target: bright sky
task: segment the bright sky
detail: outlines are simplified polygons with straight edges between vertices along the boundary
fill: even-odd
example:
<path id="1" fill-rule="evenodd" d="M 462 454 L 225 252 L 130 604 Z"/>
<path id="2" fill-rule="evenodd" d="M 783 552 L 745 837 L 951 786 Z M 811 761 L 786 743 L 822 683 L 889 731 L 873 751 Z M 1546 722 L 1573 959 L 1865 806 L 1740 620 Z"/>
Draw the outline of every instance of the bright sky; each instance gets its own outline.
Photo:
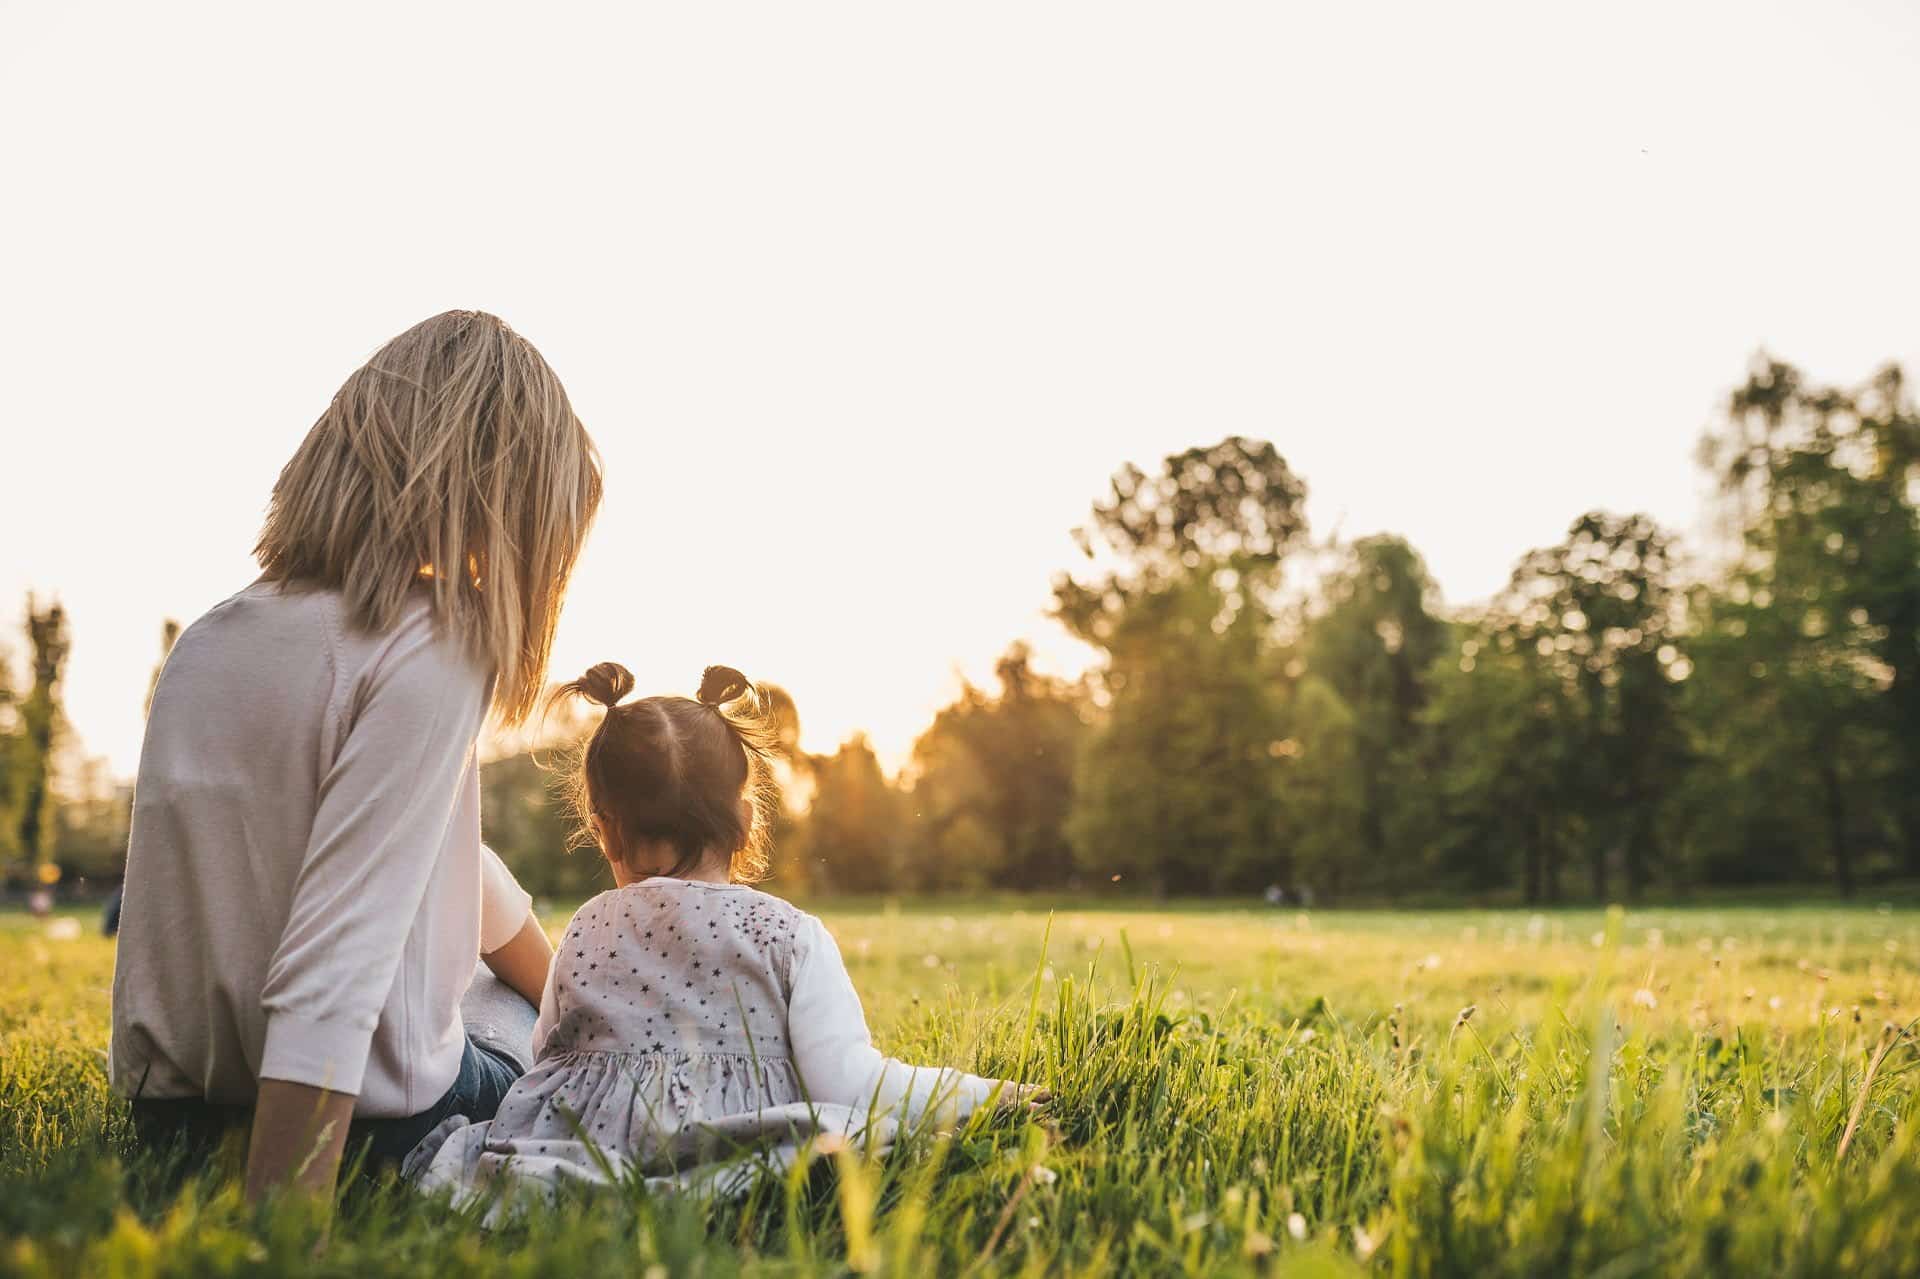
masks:
<path id="1" fill-rule="evenodd" d="M 1920 365 L 1915 126 L 1920 123 L 1920 11 L 1908 4 L 1380 5 L 899 4 L 34 4 L 0 2 L 0 617 L 34 588 L 62 596 L 73 617 L 69 710 L 89 749 L 130 773 L 162 618 L 190 619 L 252 578 L 249 550 L 275 474 L 347 373 L 392 333 L 449 306 L 496 310 L 545 351 L 606 454 L 609 498 L 570 595 L 555 676 L 617 658 L 648 692 L 692 691 L 704 664 L 723 661 L 791 688 L 816 751 L 863 727 L 893 762 L 956 687 L 1020 635 L 1060 669 L 1085 660 L 1043 619 L 1050 575 L 1073 558 L 1068 534 L 1114 467 L 1236 432 L 1271 437 L 1309 482 L 1317 533 L 1403 532 L 1424 552 L 1452 602 L 1487 595 L 1528 547 L 1552 541 L 1587 506 L 1644 509 L 1685 528 L 1699 511 L 1692 446 L 1719 399 L 1761 345 L 1825 378 L 1855 380 L 1889 357 Z"/>

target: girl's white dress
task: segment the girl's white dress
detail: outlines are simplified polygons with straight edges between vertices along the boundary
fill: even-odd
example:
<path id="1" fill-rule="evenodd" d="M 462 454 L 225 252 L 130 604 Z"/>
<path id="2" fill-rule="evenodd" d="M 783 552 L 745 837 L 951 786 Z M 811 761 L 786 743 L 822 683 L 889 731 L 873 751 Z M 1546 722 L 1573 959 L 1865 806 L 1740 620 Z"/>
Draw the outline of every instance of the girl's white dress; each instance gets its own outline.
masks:
<path id="1" fill-rule="evenodd" d="M 965 1116 L 1003 1085 L 954 1070 L 908 1066 L 874 1049 L 860 1003 L 835 943 L 820 921 L 783 900 L 742 885 L 653 878 L 601 894 L 579 908 L 558 947 L 534 1033 L 535 1066 L 511 1088 L 491 1122 L 448 1121 L 411 1154 L 404 1168 L 425 1190 L 451 1186 L 463 1200 L 504 1174 L 537 1186 L 638 1176 L 657 1186 L 736 1190 L 763 1168 L 787 1166 L 806 1140 L 827 1133 L 886 1145 L 902 1123 L 914 1124 L 933 1110 L 948 1123 Z"/>

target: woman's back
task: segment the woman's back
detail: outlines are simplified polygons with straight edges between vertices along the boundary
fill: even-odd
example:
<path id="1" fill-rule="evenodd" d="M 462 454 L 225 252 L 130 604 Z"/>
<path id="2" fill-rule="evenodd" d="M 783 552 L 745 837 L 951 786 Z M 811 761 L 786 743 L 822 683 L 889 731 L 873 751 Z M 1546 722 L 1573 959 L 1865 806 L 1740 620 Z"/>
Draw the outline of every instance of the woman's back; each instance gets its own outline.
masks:
<path id="1" fill-rule="evenodd" d="M 124 1094 L 143 1099 L 197 1098 L 238 1106 L 252 1103 L 260 1078 L 291 1078 L 358 1095 L 362 1115 L 405 1115 L 425 1109 L 448 1088 L 459 1068 L 463 1036 L 456 1004 L 477 956 L 482 884 L 473 746 L 487 703 L 488 677 L 456 646 L 439 638 L 424 595 L 382 636 L 346 626 L 337 593 L 258 583 L 212 609 L 179 638 L 156 687 L 136 791 L 113 1002 L 112 1075 Z M 409 963 L 396 982 L 397 943 L 375 961 L 350 942 L 372 929 L 404 937 Z M 407 770 L 416 783 L 403 807 L 360 782 L 394 768 Z M 419 904 L 432 899 L 435 926 L 415 927 Z M 370 825 L 380 829 L 371 843 L 354 833 Z"/>

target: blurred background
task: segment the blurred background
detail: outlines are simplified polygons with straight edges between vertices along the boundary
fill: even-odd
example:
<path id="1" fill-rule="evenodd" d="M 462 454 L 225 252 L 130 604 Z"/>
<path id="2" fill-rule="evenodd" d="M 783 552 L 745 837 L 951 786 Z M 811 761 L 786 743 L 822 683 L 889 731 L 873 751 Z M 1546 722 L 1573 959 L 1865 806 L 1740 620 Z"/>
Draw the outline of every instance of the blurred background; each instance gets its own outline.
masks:
<path id="1" fill-rule="evenodd" d="M 619 659 L 649 692 L 690 692 L 704 664 L 727 661 L 773 689 L 790 738 L 775 881 L 788 891 L 1259 894 L 1278 902 L 1571 901 L 1748 890 L 1839 892 L 1920 880 L 1920 417 L 1899 369 L 1920 359 L 1911 125 L 1920 115 L 1920 14 L 1904 4 L 1311 8 L 979 5 L 948 12 L 859 4 L 714 8 L 448 5 L 47 5 L 0 2 L 0 391 L 7 495 L 0 502 L 0 861 L 9 895 L 97 893 L 118 879 L 146 692 L 177 627 L 241 587 L 272 479 L 343 377 L 390 334 L 453 305 L 498 311 L 546 352 L 607 456 L 607 502 L 570 594 L 553 677 Z M 559 720 L 486 743 L 486 836 L 536 892 L 578 896 L 603 883 L 597 858 L 569 855 L 546 768 L 586 724 Z"/>

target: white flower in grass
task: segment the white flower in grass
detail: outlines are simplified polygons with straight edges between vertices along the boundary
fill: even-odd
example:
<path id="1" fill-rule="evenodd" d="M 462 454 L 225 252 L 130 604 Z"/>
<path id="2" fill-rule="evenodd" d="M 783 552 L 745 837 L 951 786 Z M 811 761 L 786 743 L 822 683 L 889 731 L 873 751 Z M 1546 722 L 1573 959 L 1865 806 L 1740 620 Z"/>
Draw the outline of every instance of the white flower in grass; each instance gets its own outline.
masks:
<path id="1" fill-rule="evenodd" d="M 1055 1184 L 1058 1179 L 1057 1171 L 1040 1164 L 1034 1164 L 1030 1170 L 1030 1177 L 1036 1184 L 1049 1186 Z"/>
<path id="2" fill-rule="evenodd" d="M 1305 1241 L 1308 1233 L 1306 1220 L 1303 1214 L 1294 1211 L 1286 1217 L 1286 1228 L 1290 1237 L 1297 1241 Z"/>
<path id="3" fill-rule="evenodd" d="M 1783 1005 L 1783 999 L 1776 995 L 1769 998 L 1767 1002 L 1768 1009 L 1778 1011 Z"/>
<path id="4" fill-rule="evenodd" d="M 1353 1232 L 1355 1252 L 1360 1261 L 1365 1262 L 1369 1260 L 1380 1245 L 1381 1240 L 1362 1226 L 1356 1225 Z"/>
<path id="5" fill-rule="evenodd" d="M 1645 988 L 1640 988 L 1633 993 L 1632 1001 L 1635 1006 L 1650 1009 L 1656 1008 L 1658 1001 L 1652 990 Z"/>

